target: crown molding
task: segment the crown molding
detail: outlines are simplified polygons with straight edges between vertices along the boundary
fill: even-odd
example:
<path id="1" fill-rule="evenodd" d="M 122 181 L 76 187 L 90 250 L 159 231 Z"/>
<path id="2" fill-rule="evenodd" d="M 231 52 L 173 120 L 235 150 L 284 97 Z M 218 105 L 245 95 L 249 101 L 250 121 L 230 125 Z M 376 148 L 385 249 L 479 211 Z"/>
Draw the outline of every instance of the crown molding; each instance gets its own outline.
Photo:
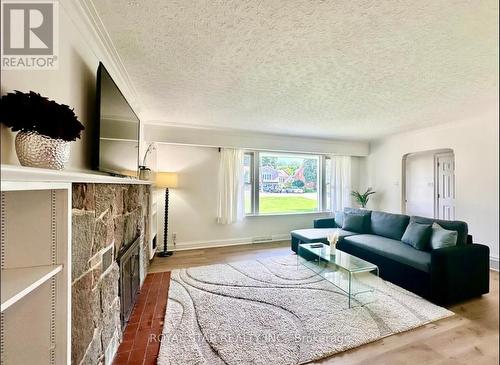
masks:
<path id="1" fill-rule="evenodd" d="M 105 66 L 134 110 L 139 116 L 143 109 L 143 105 L 131 79 L 115 47 L 111 38 L 98 14 L 92 1 L 90 0 L 58 0 L 61 6 L 79 31 L 84 40 L 88 43 L 91 50 L 95 55 Z"/>

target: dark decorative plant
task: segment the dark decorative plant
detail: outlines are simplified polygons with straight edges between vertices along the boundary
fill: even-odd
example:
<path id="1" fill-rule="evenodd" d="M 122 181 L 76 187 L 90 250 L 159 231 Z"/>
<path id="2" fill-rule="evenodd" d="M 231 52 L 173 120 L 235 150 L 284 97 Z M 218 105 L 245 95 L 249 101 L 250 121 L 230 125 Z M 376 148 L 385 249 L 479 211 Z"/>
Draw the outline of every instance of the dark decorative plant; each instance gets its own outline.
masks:
<path id="1" fill-rule="evenodd" d="M 359 204 L 362 208 L 366 208 L 366 206 L 369 200 L 370 195 L 377 193 L 371 188 L 368 188 L 365 193 L 361 193 L 357 191 L 351 191 L 351 194 Z"/>
<path id="2" fill-rule="evenodd" d="M 0 102 L 0 122 L 15 131 L 21 131 L 28 132 L 32 131 L 54 139 L 61 139 L 65 141 L 73 141 L 79 138 L 84 127 L 78 120 L 73 110 L 69 106 L 55 102 L 32 91 L 25 93 L 15 90 L 15 93 L 9 93 L 1 97 Z"/>

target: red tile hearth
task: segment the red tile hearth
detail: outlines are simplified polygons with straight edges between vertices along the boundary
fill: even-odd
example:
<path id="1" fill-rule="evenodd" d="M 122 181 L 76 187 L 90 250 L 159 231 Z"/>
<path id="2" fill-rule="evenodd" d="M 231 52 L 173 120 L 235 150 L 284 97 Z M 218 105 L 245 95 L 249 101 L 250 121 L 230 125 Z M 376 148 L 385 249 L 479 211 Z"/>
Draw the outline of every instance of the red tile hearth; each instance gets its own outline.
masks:
<path id="1" fill-rule="evenodd" d="M 113 365 L 152 365 L 156 363 L 160 345 L 159 336 L 162 332 L 167 301 L 170 278 L 170 272 L 148 274 L 146 278 L 139 294 L 128 323 L 125 328 L 122 342 L 114 359 Z"/>

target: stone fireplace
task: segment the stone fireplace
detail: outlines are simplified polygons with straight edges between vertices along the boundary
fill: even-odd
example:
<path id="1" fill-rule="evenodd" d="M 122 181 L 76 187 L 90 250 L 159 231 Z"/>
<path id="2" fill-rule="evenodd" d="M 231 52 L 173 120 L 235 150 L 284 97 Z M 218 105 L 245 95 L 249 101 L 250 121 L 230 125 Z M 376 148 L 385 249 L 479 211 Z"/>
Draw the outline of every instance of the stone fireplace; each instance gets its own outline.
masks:
<path id="1" fill-rule="evenodd" d="M 72 364 L 109 364 L 122 338 L 122 302 L 120 296 L 124 289 L 120 289 L 120 269 L 119 258 L 122 265 L 126 254 L 134 250 L 133 266 L 128 266 L 126 275 L 136 275 L 126 281 L 140 287 L 147 271 L 149 254 L 147 231 L 150 189 L 149 185 L 127 184 L 73 184 L 72 193 Z M 130 311 L 133 301 L 129 293 L 125 301 Z"/>

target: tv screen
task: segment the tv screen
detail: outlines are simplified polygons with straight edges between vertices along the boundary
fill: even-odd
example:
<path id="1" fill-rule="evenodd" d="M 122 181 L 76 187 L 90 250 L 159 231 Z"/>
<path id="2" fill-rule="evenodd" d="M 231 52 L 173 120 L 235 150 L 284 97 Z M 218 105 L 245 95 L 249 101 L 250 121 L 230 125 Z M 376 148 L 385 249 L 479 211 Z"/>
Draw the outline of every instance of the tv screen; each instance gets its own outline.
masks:
<path id="1" fill-rule="evenodd" d="M 95 168 L 99 170 L 117 175 L 137 177 L 139 160 L 139 133 L 140 123 L 139 119 L 115 83 L 102 63 L 100 62 L 97 73 L 97 112 L 98 120 L 97 124 L 98 136 L 98 155 L 95 161 Z"/>

